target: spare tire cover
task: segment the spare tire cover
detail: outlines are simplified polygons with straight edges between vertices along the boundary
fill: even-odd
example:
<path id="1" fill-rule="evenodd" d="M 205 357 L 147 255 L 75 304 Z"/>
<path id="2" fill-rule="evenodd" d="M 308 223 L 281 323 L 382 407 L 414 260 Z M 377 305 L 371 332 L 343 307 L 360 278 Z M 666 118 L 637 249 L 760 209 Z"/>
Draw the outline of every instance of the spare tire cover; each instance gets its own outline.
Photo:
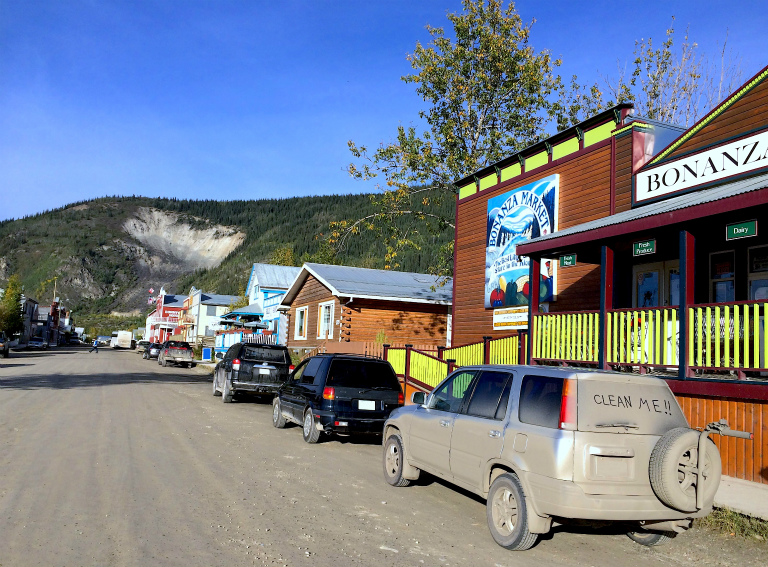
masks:
<path id="1" fill-rule="evenodd" d="M 696 487 L 699 482 L 698 476 L 694 471 L 698 461 L 698 445 L 700 432 L 687 428 L 675 428 L 663 435 L 656 444 L 651 455 L 649 469 L 650 481 L 655 494 L 663 503 L 672 508 L 684 512 L 696 512 Z M 704 495 L 703 504 L 704 508 L 711 506 L 721 478 L 721 460 L 718 447 L 709 439 L 707 440 L 703 474 L 704 484 Z"/>

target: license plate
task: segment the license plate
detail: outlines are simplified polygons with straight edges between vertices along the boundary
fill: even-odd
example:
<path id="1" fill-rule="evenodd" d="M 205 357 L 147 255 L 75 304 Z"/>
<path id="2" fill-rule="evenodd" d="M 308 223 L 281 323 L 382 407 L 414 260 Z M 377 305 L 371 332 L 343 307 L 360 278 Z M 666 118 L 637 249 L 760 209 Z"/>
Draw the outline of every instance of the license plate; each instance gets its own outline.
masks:
<path id="1" fill-rule="evenodd" d="M 376 408 L 376 402 L 371 400 L 359 400 L 358 403 L 358 409 L 363 410 L 375 410 Z"/>
<path id="2" fill-rule="evenodd" d="M 270 374 L 270 370 L 265 368 L 261 368 L 260 370 L 259 368 L 259 374 L 262 375 L 268 375 Z"/>

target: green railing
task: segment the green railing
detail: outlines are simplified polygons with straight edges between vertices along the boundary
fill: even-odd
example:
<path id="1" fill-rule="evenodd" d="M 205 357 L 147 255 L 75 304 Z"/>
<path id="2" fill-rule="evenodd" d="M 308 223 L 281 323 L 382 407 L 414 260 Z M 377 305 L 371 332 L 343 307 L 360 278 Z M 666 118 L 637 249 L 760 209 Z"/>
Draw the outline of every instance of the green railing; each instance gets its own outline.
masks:
<path id="1" fill-rule="evenodd" d="M 411 350 L 410 359 L 410 372 L 408 378 L 411 378 L 431 388 L 436 386 L 449 374 L 449 366 L 447 362 L 436 357 L 429 355 L 417 350 Z"/>
<path id="2" fill-rule="evenodd" d="M 446 360 L 452 359 L 456 361 L 456 366 L 464 366 L 484 363 L 483 341 L 458 347 L 446 349 L 443 353 L 443 358 Z"/>
<path id="3" fill-rule="evenodd" d="M 512 336 L 504 338 L 490 341 L 490 364 L 520 364 L 519 356 L 520 356 L 520 336 Z"/>
<path id="4" fill-rule="evenodd" d="M 677 317 L 678 309 L 673 307 L 663 308 L 610 310 L 607 314 L 606 330 L 607 340 L 607 360 L 609 364 L 617 365 L 630 364 L 645 366 L 677 366 L 679 362 L 679 350 L 678 346 L 679 328 Z"/>
<path id="5" fill-rule="evenodd" d="M 405 375 L 406 367 L 406 348 L 389 348 L 385 353 L 385 359 L 390 362 L 396 374 L 401 375 Z"/>

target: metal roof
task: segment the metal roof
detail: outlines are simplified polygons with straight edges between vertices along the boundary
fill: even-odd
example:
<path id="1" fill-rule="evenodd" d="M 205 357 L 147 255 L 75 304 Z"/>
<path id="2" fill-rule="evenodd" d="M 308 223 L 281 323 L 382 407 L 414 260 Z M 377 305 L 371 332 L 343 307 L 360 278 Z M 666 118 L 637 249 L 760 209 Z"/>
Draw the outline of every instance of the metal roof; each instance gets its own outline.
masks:
<path id="1" fill-rule="evenodd" d="M 762 189 L 768 187 L 768 173 L 734 181 L 703 190 L 695 190 L 689 193 L 670 198 L 578 225 L 530 240 L 522 246 L 554 240 L 571 235 L 590 231 L 639 219 L 663 214 L 702 204 L 711 202 Z"/>
<path id="2" fill-rule="evenodd" d="M 237 302 L 241 297 L 234 295 L 225 295 L 215 294 L 201 293 L 201 299 L 200 303 L 206 305 L 227 306 Z"/>
<path id="3" fill-rule="evenodd" d="M 452 301 L 452 279 L 449 277 L 445 285 L 441 285 L 442 277 L 427 274 L 403 272 L 311 263 L 305 263 L 283 300 L 281 305 L 289 305 L 310 273 L 330 290 L 332 295 L 359 298 L 424 303 L 430 303 L 450 305 Z"/>
<path id="4" fill-rule="evenodd" d="M 254 263 L 248 287 L 255 276 L 261 288 L 287 290 L 301 271 L 300 267 L 258 263 Z"/>
<path id="5" fill-rule="evenodd" d="M 221 317 L 231 318 L 235 316 L 242 315 L 263 315 L 263 309 L 259 302 L 243 307 L 237 308 L 226 314 Z"/>
<path id="6" fill-rule="evenodd" d="M 162 302 L 164 306 L 173 306 L 177 304 L 181 305 L 187 299 L 187 295 L 178 295 L 164 294 Z"/>

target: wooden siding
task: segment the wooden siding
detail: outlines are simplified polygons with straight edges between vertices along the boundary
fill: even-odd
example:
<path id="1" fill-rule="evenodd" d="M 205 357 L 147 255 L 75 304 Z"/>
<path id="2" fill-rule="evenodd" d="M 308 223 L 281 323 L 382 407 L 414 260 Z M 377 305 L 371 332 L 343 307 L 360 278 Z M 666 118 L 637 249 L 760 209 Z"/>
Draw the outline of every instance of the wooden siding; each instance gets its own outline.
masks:
<path id="1" fill-rule="evenodd" d="M 669 159 L 692 152 L 731 138 L 768 126 L 768 80 L 764 80 L 760 83 L 689 139 L 664 158 Z"/>
<path id="2" fill-rule="evenodd" d="M 629 133 L 616 138 L 615 171 L 615 213 L 623 212 L 631 209 L 633 144 L 632 143 L 634 134 L 631 130 Z"/>
<path id="3" fill-rule="evenodd" d="M 354 300 L 352 304 L 343 308 L 342 322 L 344 326 L 342 339 L 352 341 L 375 341 L 380 332 L 387 336 L 383 342 L 391 344 L 411 344 L 445 346 L 447 338 L 447 319 L 449 310 L 449 306 L 401 302 L 365 300 Z"/>
<path id="4" fill-rule="evenodd" d="M 326 341 L 326 339 L 317 339 L 319 322 L 318 311 L 318 304 L 334 300 L 334 310 L 332 322 L 333 330 L 333 340 L 338 340 L 339 327 L 336 323 L 340 315 L 340 304 L 338 299 L 332 295 L 330 290 L 313 276 L 310 273 L 293 301 L 289 313 L 289 320 L 287 332 L 287 347 L 292 348 L 311 349 Z M 298 340 L 294 339 L 295 334 L 296 314 L 297 308 L 308 307 L 306 340 Z"/>
<path id="5" fill-rule="evenodd" d="M 493 189 L 489 189 L 457 205 L 457 225 L 455 249 L 453 344 L 460 345 L 478 341 L 485 335 L 499 337 L 506 335 L 508 331 L 494 331 L 492 322 L 493 310 L 484 308 L 485 253 L 488 199 L 552 174 L 560 174 L 559 204 L 558 217 L 560 230 L 610 214 L 610 185 L 611 145 L 607 142 L 594 149 L 564 162 L 543 168 L 541 172 Z M 570 268 L 558 270 L 558 299 L 549 306 L 552 311 L 595 309 L 599 298 L 599 266 L 580 264 Z"/>
<path id="6" fill-rule="evenodd" d="M 723 474 L 745 480 L 764 484 L 768 484 L 768 454 L 765 450 L 768 446 L 768 402 L 755 400 L 743 400 L 731 398 L 711 397 L 678 394 L 677 399 L 687 419 L 692 427 L 703 427 L 708 423 L 725 417 L 733 429 L 751 431 L 754 435 L 754 440 L 748 440 L 712 435 L 711 437 L 720 449 Z"/>

